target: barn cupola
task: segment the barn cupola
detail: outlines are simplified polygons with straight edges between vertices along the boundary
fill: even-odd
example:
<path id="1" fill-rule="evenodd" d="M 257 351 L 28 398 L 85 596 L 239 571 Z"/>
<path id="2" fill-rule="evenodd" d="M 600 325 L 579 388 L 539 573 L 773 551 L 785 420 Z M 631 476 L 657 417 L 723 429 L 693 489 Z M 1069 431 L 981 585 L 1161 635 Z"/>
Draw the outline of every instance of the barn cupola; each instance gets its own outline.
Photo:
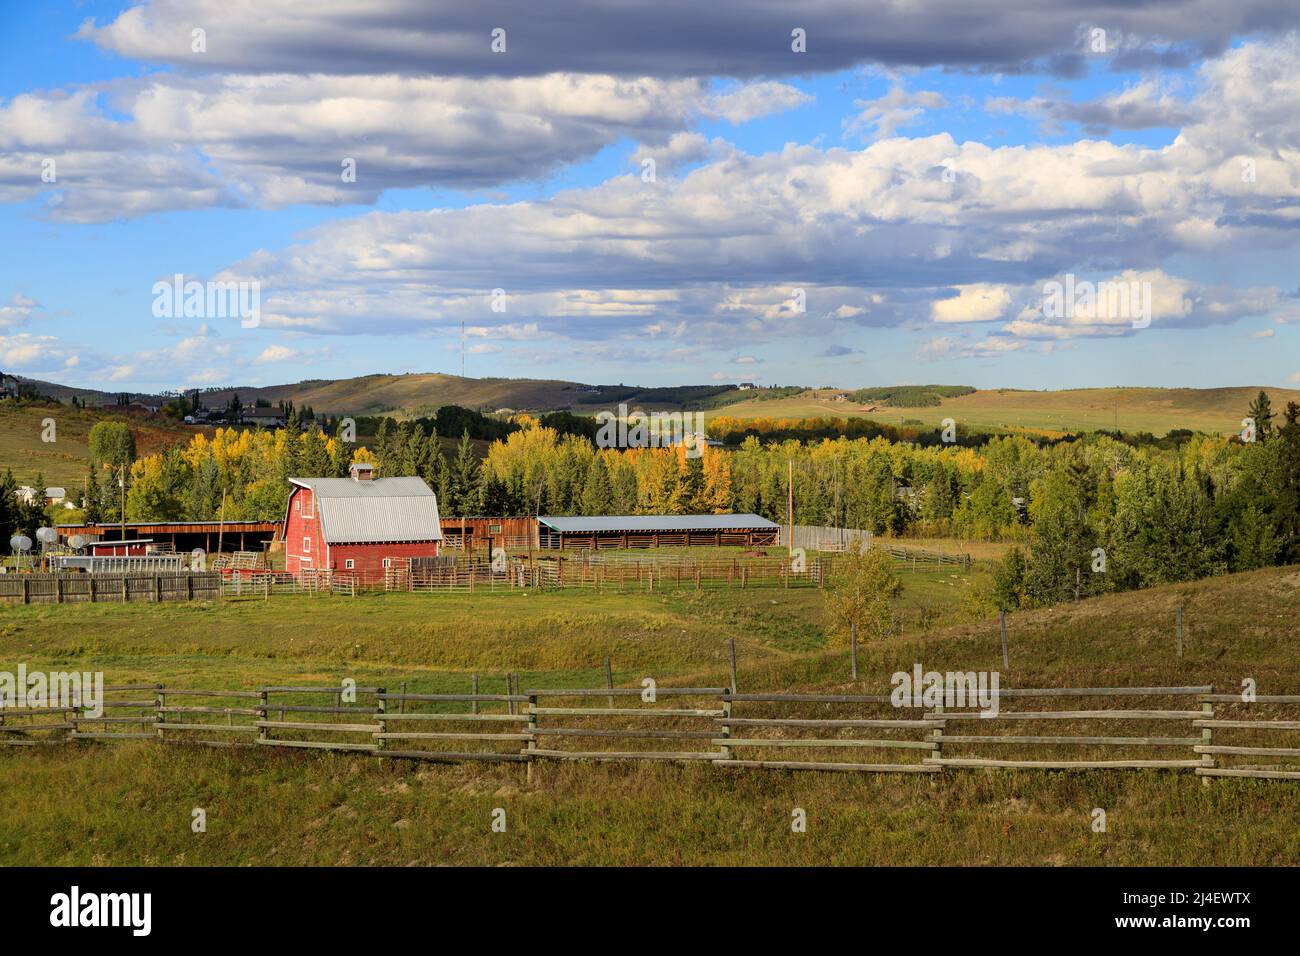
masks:
<path id="1" fill-rule="evenodd" d="M 352 479 L 358 482 L 366 482 L 373 481 L 375 476 L 375 466 L 371 464 L 362 462 L 351 464 L 349 471 Z"/>

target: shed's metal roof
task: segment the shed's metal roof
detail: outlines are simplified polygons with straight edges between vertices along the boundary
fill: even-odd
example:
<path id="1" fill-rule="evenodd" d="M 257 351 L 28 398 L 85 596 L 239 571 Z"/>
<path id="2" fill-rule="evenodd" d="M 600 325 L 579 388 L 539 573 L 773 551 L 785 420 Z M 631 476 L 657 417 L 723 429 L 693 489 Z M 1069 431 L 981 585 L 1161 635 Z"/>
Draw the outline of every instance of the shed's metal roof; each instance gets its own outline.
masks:
<path id="1" fill-rule="evenodd" d="M 424 481 L 417 477 L 394 477 L 362 481 L 346 478 L 290 478 L 291 483 L 313 490 L 323 532 L 327 544 L 440 540 L 442 536 L 436 496 Z"/>
<path id="2" fill-rule="evenodd" d="M 715 531 L 761 529 L 774 529 L 778 527 L 774 522 L 755 514 L 708 515 L 577 516 L 561 517 L 539 516 L 539 523 L 556 531 L 566 533 L 621 532 L 650 532 Z"/>

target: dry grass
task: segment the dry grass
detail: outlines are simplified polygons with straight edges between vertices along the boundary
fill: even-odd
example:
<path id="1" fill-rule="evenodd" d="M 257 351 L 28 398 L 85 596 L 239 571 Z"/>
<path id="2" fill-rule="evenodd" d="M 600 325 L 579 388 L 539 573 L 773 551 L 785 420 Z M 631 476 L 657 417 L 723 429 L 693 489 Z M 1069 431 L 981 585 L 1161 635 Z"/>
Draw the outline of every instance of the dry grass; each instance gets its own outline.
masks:
<path id="1" fill-rule="evenodd" d="M 746 864 L 1293 865 L 1300 862 L 1300 786 L 1281 782 L 1221 780 L 1206 788 L 1191 773 L 1151 771 L 964 771 L 935 778 L 744 771 L 695 766 L 541 765 L 529 783 L 520 767 L 418 765 L 353 756 L 211 751 L 144 743 L 0 753 L 0 862 L 84 864 Z M 619 598 L 615 595 L 496 596 L 258 602 L 205 608 L 75 607 L 7 609 L 0 630 L 4 659 L 106 667 L 114 674 L 154 673 L 195 685 L 279 675 L 331 680 L 345 674 L 426 681 L 423 687 L 461 686 L 465 668 L 536 668 L 526 677 L 591 683 L 606 652 L 614 656 L 620 683 L 663 670 L 669 684 L 721 681 L 726 637 L 740 640 L 742 689 L 849 689 L 846 654 L 823 648 L 817 591 L 775 591 L 739 594 L 713 592 Z M 1295 653 L 1300 605 L 1300 569 L 1256 572 L 1015 615 L 1011 623 L 1011 666 L 1003 670 L 993 622 L 948 623 L 927 634 L 907 633 L 860 650 L 858 690 L 885 690 L 891 673 L 921 661 L 928 669 L 1001 669 L 1004 687 L 1213 683 L 1227 690 L 1254 676 L 1262 693 L 1300 692 L 1300 658 Z M 1184 606 L 1187 644 L 1181 661 L 1173 652 L 1173 612 Z M 208 810 L 208 833 L 189 831 L 194 806 Z M 1090 811 L 1107 809 L 1109 832 L 1091 833 Z M 491 812 L 499 806 L 507 812 L 507 833 L 491 832 Z M 790 832 L 793 808 L 807 811 L 808 832 Z"/>

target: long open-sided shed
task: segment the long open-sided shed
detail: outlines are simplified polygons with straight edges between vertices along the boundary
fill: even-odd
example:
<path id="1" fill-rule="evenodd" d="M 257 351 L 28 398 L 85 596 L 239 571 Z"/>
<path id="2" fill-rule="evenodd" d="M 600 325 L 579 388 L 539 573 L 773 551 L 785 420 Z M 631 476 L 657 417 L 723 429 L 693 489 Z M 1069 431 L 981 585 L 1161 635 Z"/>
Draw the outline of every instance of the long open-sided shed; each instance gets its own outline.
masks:
<path id="1" fill-rule="evenodd" d="M 693 546 L 769 546 L 777 543 L 779 525 L 756 514 L 739 514 L 719 515 L 697 515 L 569 516 L 539 516 L 539 547 L 555 549 L 643 548 Z"/>

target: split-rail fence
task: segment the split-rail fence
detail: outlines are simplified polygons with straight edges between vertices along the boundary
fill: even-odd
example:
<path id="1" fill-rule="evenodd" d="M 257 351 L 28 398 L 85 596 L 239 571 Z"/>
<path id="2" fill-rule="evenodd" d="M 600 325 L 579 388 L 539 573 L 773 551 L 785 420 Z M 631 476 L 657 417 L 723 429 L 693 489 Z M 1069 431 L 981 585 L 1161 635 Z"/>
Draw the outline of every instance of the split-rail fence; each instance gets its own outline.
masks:
<path id="1" fill-rule="evenodd" d="M 269 686 L 244 690 L 177 688 L 154 683 L 106 686 L 101 708 L 93 714 L 84 706 L 0 709 L 0 745 L 35 747 L 82 741 L 99 743 L 141 740 L 223 747 L 264 747 L 350 752 L 379 757 L 447 762 L 654 761 L 705 763 L 721 768 L 929 774 L 980 768 L 1057 770 L 1154 769 L 1192 772 L 1198 776 L 1300 780 L 1300 695 L 1259 696 L 1248 701 L 1236 694 L 1215 694 L 1213 686 L 1001 689 L 995 715 L 968 707 L 893 706 L 888 695 L 740 692 L 728 687 L 621 687 L 521 689 L 517 675 L 508 675 L 501 693 L 481 693 L 476 677 L 469 693 L 410 693 L 381 686 Z"/>

